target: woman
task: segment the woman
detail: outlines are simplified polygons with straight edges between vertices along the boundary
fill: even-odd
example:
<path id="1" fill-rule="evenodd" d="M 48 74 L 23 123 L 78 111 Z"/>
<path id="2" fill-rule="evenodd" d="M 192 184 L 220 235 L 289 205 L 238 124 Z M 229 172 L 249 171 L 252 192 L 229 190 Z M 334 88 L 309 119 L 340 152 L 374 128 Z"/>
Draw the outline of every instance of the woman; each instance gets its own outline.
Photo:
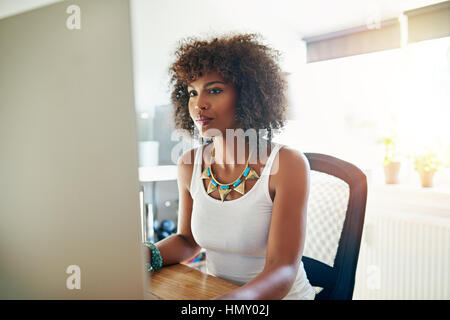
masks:
<path id="1" fill-rule="evenodd" d="M 177 233 L 154 244 L 149 244 L 151 255 L 151 267 L 156 270 L 163 266 L 185 261 L 197 255 L 203 246 L 206 250 L 206 266 L 209 273 L 241 286 L 215 299 L 314 299 L 315 293 L 307 278 L 301 259 L 305 241 L 307 200 L 309 192 L 309 163 L 302 153 L 271 141 L 271 131 L 284 126 L 286 106 L 285 91 L 286 85 L 277 62 L 278 53 L 259 42 L 256 34 L 225 36 L 208 41 L 190 38 L 181 43 L 176 53 L 177 58 L 170 69 L 173 88 L 172 95 L 176 127 L 188 131 L 192 136 L 197 128 L 203 137 L 209 139 L 208 143 L 185 153 L 178 159 L 179 216 Z M 260 129 L 268 130 L 269 142 L 261 137 Z"/>

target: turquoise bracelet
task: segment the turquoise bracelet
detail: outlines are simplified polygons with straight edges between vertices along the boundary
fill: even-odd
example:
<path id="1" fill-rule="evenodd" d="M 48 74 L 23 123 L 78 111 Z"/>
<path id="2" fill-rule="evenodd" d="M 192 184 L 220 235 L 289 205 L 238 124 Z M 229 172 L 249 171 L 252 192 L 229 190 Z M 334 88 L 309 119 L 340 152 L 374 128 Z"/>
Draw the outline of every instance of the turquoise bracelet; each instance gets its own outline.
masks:
<path id="1" fill-rule="evenodd" d="M 150 248 L 151 252 L 151 263 L 146 263 L 147 271 L 151 271 L 152 270 L 156 271 L 162 268 L 163 264 L 162 259 L 160 252 L 156 246 L 156 245 L 151 242 L 146 242 L 143 244 Z"/>

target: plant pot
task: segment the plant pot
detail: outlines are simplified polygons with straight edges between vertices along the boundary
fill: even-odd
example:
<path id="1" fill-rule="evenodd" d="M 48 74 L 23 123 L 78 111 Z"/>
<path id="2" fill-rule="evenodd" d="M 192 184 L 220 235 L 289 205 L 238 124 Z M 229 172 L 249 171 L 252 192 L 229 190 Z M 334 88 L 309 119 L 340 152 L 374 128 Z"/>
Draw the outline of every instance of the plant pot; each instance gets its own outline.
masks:
<path id="1" fill-rule="evenodd" d="M 401 163 L 396 161 L 394 161 L 384 165 L 385 180 L 386 184 L 398 184 L 399 182 L 399 174 Z"/>
<path id="2" fill-rule="evenodd" d="M 433 179 L 435 171 L 431 171 L 419 170 L 418 171 L 420 178 L 422 187 L 426 188 L 431 187 L 433 187 Z"/>

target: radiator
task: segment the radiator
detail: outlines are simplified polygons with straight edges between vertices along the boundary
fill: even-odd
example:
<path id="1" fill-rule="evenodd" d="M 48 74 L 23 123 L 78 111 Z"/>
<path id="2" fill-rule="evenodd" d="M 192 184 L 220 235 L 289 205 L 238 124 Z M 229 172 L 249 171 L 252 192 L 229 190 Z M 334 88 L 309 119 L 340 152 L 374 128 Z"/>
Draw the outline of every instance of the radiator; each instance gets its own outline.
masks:
<path id="1" fill-rule="evenodd" d="M 353 299 L 450 299 L 450 192 L 438 192 L 416 188 L 403 188 L 396 186 L 384 186 L 382 187 L 369 189 L 365 221 L 357 270 Z"/>

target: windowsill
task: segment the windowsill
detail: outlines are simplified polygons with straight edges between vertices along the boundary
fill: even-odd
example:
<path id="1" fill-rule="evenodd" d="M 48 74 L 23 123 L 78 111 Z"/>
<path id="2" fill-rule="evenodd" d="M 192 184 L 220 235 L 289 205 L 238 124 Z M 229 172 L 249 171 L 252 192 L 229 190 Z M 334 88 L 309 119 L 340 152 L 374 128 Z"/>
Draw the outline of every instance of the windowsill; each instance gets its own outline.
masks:
<path id="1" fill-rule="evenodd" d="M 439 185 L 431 187 L 422 187 L 417 184 L 406 183 L 392 184 L 387 184 L 383 182 L 379 181 L 377 182 L 373 182 L 368 184 L 368 190 L 376 190 L 390 192 L 406 192 L 411 193 L 434 194 L 438 194 L 445 195 L 450 197 L 450 185 Z"/>
<path id="2" fill-rule="evenodd" d="M 389 185 L 378 182 L 378 183 L 368 183 L 367 211 L 384 212 L 392 212 L 392 210 L 399 213 L 404 213 L 410 215 L 420 215 L 433 216 L 437 218 L 450 218 L 450 188 L 444 185 L 428 188 L 424 188 L 418 185 L 404 183 Z"/>
<path id="3" fill-rule="evenodd" d="M 450 196 L 450 168 L 443 168 L 434 174 L 433 183 L 433 187 L 422 187 L 418 173 L 414 171 L 410 164 L 408 167 L 407 164 L 402 164 L 402 168 L 400 169 L 399 180 L 398 184 L 385 184 L 385 178 L 382 166 L 381 166 L 374 170 L 363 170 L 367 177 L 369 189 L 373 189 L 397 192 L 412 192 L 424 194 L 433 194 L 435 193 Z"/>

